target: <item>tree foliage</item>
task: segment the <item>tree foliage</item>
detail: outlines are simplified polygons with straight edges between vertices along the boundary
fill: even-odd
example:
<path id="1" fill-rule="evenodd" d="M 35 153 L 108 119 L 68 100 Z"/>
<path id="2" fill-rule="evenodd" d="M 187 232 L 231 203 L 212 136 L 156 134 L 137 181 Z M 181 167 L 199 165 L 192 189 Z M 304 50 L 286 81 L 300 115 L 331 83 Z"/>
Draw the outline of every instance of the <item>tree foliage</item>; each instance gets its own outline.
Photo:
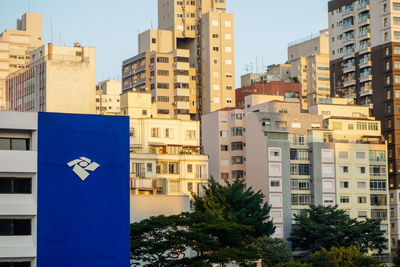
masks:
<path id="1" fill-rule="evenodd" d="M 400 266 L 400 240 L 399 242 L 398 240 L 397 245 L 393 250 L 393 264 L 396 266 Z"/>
<path id="2" fill-rule="evenodd" d="M 182 216 L 162 216 L 152 217 L 131 225 L 131 242 L 132 260 L 139 266 L 143 266 L 143 264 L 147 264 L 147 266 L 174 266 L 174 264 L 179 258 L 183 257 L 186 249 L 186 232 L 181 227 L 184 222 Z"/>
<path id="3" fill-rule="evenodd" d="M 364 254 L 357 248 L 353 246 L 347 248 L 341 247 L 340 248 L 332 247 L 329 251 L 323 248 L 319 251 L 315 252 L 309 256 L 308 261 L 314 267 L 377 267 L 382 266 L 372 257 Z"/>
<path id="4" fill-rule="evenodd" d="M 311 206 L 306 215 L 295 216 L 295 224 L 292 229 L 291 237 L 288 239 L 292 242 L 293 248 L 310 249 L 318 249 L 322 247 L 326 248 L 337 247 L 344 247 L 357 246 L 363 253 L 369 249 L 376 249 L 380 251 L 386 248 L 386 239 L 383 235 L 384 231 L 379 230 L 380 221 L 368 219 L 364 221 L 359 221 L 351 218 L 346 214 L 344 210 L 340 210 L 335 207 Z"/>
<path id="5" fill-rule="evenodd" d="M 137 262 L 141 261 L 147 263 L 151 266 L 210 266 L 215 263 L 222 263 L 235 262 L 242 266 L 253 266 L 252 261 L 260 258 L 259 251 L 252 246 L 258 237 L 273 235 L 274 227 L 269 217 L 270 207 L 263 202 L 265 196 L 260 192 L 254 192 L 251 188 L 247 189 L 242 180 L 236 180 L 223 186 L 211 179 L 203 189 L 204 193 L 200 196 L 193 195 L 194 212 L 184 213 L 179 215 L 166 217 L 164 216 L 154 217 L 132 225 L 131 235 L 132 249 L 132 258 Z M 184 253 L 188 248 L 194 253 L 190 258 Z"/>
<path id="6" fill-rule="evenodd" d="M 261 260 L 262 260 L 262 266 L 265 267 L 275 266 L 275 265 L 284 263 L 292 261 L 292 253 L 281 239 L 272 238 L 268 236 L 264 236 L 259 238 L 254 242 L 253 247 L 256 251 L 257 250 Z"/>

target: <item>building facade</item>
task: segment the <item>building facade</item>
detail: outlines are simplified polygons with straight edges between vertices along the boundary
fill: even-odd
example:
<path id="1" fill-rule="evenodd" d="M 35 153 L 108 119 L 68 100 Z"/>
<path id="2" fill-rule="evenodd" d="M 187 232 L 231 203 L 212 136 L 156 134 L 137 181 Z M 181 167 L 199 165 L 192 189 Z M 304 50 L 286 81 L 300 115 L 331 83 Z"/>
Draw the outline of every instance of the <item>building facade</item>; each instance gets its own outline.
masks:
<path id="1" fill-rule="evenodd" d="M 126 92 L 121 95 L 121 113 L 130 117 L 131 188 L 131 199 L 137 199 L 141 203 L 148 199 L 149 203 L 158 203 L 158 207 L 165 207 L 165 209 L 151 208 L 134 204 L 132 212 L 131 221 L 137 221 L 151 216 L 176 214 L 188 210 L 191 193 L 201 193 L 201 187 L 208 182 L 208 156 L 201 153 L 200 140 L 200 126 L 198 121 L 183 120 L 158 117 L 154 107 L 155 103 L 151 102 L 151 93 Z"/>
<path id="2" fill-rule="evenodd" d="M 108 80 L 100 82 L 96 85 L 96 114 L 111 114 L 115 115 L 120 113 L 120 96 L 122 92 L 121 86 L 121 82 L 117 80 Z"/>
<path id="3" fill-rule="evenodd" d="M 129 122 L 127 117 L 78 115 L 55 113 L 39 113 L 0 111 L 0 265 L 28 267 L 86 265 L 84 266 L 129 266 L 130 249 L 129 234 L 129 150 Z"/>
<path id="4" fill-rule="evenodd" d="M 210 156 L 210 175 L 221 181 L 225 178 L 244 178 L 247 184 L 257 190 L 262 190 L 266 197 L 266 201 L 272 206 L 271 213 L 276 229 L 274 236 L 285 240 L 290 236 L 294 215 L 302 214 L 311 205 L 338 205 L 340 209 L 346 210 L 351 217 L 361 220 L 365 218 L 381 219 L 381 230 L 386 231 L 386 236 L 389 240 L 392 228 L 388 225 L 394 222 L 388 217 L 389 207 L 389 195 L 386 150 L 386 143 L 381 134 L 380 122 L 369 115 L 369 108 L 352 105 L 341 99 L 332 99 L 329 104 L 321 104 L 311 107 L 309 112 L 301 111 L 300 104 L 284 102 L 282 98 L 268 99 L 263 96 L 250 95 L 246 97 L 244 109 L 225 109 L 203 116 L 203 140 L 205 153 Z M 384 253 L 387 261 L 391 243 Z M 210 130 L 213 124 L 216 130 Z"/>
<path id="5" fill-rule="evenodd" d="M 283 96 L 286 101 L 291 102 L 296 102 L 301 103 L 301 97 L 302 91 L 300 83 L 284 81 L 272 81 L 268 82 L 261 81 L 259 82 L 254 82 L 248 86 L 244 86 L 235 90 L 236 100 L 236 107 L 241 106 L 245 104 L 245 97 L 249 95 L 264 95 L 279 96 Z"/>
<path id="6" fill-rule="evenodd" d="M 218 2 L 210 1 L 188 1 L 158 0 L 158 30 L 149 30 L 140 34 L 138 44 L 139 44 L 138 55 L 123 62 L 123 91 L 151 92 L 153 96 L 152 101 L 160 106 L 160 113 L 166 115 L 171 118 L 199 120 L 201 115 L 225 107 L 234 107 L 235 103 L 234 52 L 234 34 L 233 15 L 226 12 L 226 4 L 223 0 Z"/>
<path id="7" fill-rule="evenodd" d="M 66 112 L 73 113 L 96 114 L 96 63 L 95 48 L 87 47 L 82 47 L 77 42 L 74 47 L 57 46 L 50 44 L 45 45 L 31 52 L 29 68 L 18 71 L 11 74 L 6 78 L 7 106 L 8 110 L 25 111 Z"/>
<path id="8" fill-rule="evenodd" d="M 29 12 L 24 14 L 21 18 L 17 20 L 17 30 L 6 30 L 0 34 L 0 109 L 6 109 L 6 78 L 9 74 L 19 70 L 28 68 L 30 60 L 29 53 L 42 45 L 42 15 L 37 13 L 31 13 Z"/>
<path id="9" fill-rule="evenodd" d="M 291 76 L 296 78 L 301 83 L 302 89 L 302 105 L 305 110 L 308 106 L 312 106 L 318 104 L 322 100 L 330 98 L 330 86 L 329 63 L 329 30 L 322 30 L 320 33 L 301 40 L 290 43 L 288 49 L 288 60 L 291 70 Z"/>

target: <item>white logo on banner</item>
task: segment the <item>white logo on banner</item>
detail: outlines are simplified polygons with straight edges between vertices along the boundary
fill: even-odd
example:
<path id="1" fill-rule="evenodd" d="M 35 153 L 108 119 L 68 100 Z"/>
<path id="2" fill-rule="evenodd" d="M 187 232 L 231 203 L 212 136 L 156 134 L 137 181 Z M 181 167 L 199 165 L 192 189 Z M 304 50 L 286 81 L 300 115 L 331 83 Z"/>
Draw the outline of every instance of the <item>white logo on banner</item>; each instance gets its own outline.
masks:
<path id="1" fill-rule="evenodd" d="M 81 158 L 72 161 L 66 164 L 70 167 L 73 167 L 72 171 L 83 181 L 91 174 L 88 171 L 92 172 L 96 170 L 100 165 L 96 162 L 92 162 L 89 158 L 83 157 L 79 157 Z"/>

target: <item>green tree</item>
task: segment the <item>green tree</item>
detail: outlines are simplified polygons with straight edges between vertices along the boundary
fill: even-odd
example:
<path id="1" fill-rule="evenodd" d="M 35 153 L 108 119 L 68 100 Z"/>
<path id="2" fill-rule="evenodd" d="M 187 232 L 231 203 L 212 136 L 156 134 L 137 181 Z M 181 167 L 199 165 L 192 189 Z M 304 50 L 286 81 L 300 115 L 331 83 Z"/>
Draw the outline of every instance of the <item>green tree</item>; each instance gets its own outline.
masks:
<path id="1" fill-rule="evenodd" d="M 313 267 L 312 265 L 307 263 L 303 263 L 292 261 L 288 262 L 275 265 L 274 267 Z"/>
<path id="2" fill-rule="evenodd" d="M 268 236 L 264 236 L 259 238 L 255 241 L 253 245 L 254 249 L 258 251 L 259 254 L 262 261 L 262 266 L 265 267 L 275 266 L 275 265 L 292 261 L 292 254 L 290 250 L 286 246 L 284 242 L 280 239 L 272 238 Z"/>
<path id="3" fill-rule="evenodd" d="M 231 184 L 229 181 L 225 181 L 226 185 L 222 185 L 218 183 L 213 179 L 210 179 L 207 186 L 203 186 L 204 193 L 201 196 L 197 195 L 193 195 L 195 211 L 205 213 L 220 219 L 227 220 L 252 227 L 253 231 L 252 237 L 260 237 L 266 235 L 268 236 L 273 234 L 275 229 L 269 215 L 270 211 L 270 206 L 266 203 L 264 203 L 264 194 L 260 191 L 254 192 L 252 188 L 246 188 L 246 185 L 242 179 L 235 179 Z"/>
<path id="4" fill-rule="evenodd" d="M 337 247 L 346 247 L 355 246 L 361 249 L 362 252 L 366 252 L 369 249 L 376 249 L 380 251 L 386 248 L 386 239 L 383 235 L 384 231 L 379 230 L 380 221 L 368 219 L 364 221 L 359 221 L 356 219 L 351 219 L 344 210 L 340 210 L 336 207 L 310 206 L 310 210 L 307 210 L 307 214 L 295 216 L 295 224 L 292 229 L 291 237 L 289 239 L 292 243 L 294 249 L 298 248 L 305 249 L 318 249 L 322 247 L 326 248 Z"/>
<path id="5" fill-rule="evenodd" d="M 184 218 L 181 216 L 162 216 L 153 217 L 131 225 L 131 257 L 135 264 L 139 266 L 146 264 L 145 266 L 176 266 L 176 261 L 180 258 L 184 256 L 184 253 L 187 248 L 187 235 L 186 230 L 182 227 L 185 222 Z"/>
<path id="6" fill-rule="evenodd" d="M 377 267 L 382 266 L 372 257 L 364 254 L 357 248 L 353 246 L 347 248 L 341 247 L 340 248 L 332 247 L 329 251 L 323 248 L 319 251 L 313 253 L 309 256 L 308 261 L 313 267 Z"/>
<path id="7" fill-rule="evenodd" d="M 396 266 L 400 266 L 400 240 L 399 242 L 398 240 L 397 245 L 394 249 L 393 254 L 393 264 Z"/>
<path id="8" fill-rule="evenodd" d="M 247 266 L 254 265 L 250 262 L 258 259 L 259 255 L 252 245 L 258 237 L 264 236 L 271 236 L 274 232 L 274 227 L 269 216 L 270 206 L 264 202 L 264 195 L 260 192 L 254 192 L 251 188 L 247 188 L 243 180 L 237 179 L 232 182 L 225 181 L 226 185 L 222 185 L 211 179 L 207 186 L 203 186 L 203 194 L 199 195 L 193 195 L 194 202 L 194 212 L 187 216 L 191 221 L 190 230 L 192 243 L 191 247 L 198 253 L 197 259 L 204 263 L 225 263 L 234 261 L 243 266 Z"/>

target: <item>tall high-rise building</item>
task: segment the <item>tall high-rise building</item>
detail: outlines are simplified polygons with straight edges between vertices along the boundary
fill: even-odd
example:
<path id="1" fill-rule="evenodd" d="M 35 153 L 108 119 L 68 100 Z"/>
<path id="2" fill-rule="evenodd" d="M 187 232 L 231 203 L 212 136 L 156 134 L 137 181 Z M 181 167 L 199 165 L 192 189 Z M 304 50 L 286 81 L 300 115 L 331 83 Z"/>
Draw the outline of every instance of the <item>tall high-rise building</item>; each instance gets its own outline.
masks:
<path id="1" fill-rule="evenodd" d="M 138 55 L 123 62 L 123 91 L 152 92 L 152 101 L 160 106 L 160 114 L 172 118 L 199 119 L 200 115 L 214 111 L 224 107 L 235 107 L 234 32 L 233 14 L 227 13 L 225 1 L 190 1 L 158 0 L 158 30 L 149 30 L 139 35 L 139 44 Z"/>
<path id="2" fill-rule="evenodd" d="M 61 112 L 91 114 L 96 114 L 96 61 L 95 48 L 89 47 L 83 47 L 77 42 L 74 47 L 58 46 L 50 44 L 44 45 L 36 49 L 30 53 L 30 61 L 29 68 L 20 70 L 7 76 L 6 81 L 7 103 L 8 109 L 19 111 L 34 111 Z"/>
<path id="3" fill-rule="evenodd" d="M 21 18 L 17 20 L 17 30 L 6 30 L 0 34 L 0 109 L 6 109 L 6 76 L 13 72 L 29 67 L 29 53 L 42 45 L 42 15 L 37 13 L 31 13 L 29 12 L 24 14 Z"/>
<path id="4" fill-rule="evenodd" d="M 320 100 L 322 100 L 330 98 L 329 51 L 329 34 L 328 30 L 323 30 L 319 33 L 311 36 L 311 37 L 290 43 L 288 49 L 288 61 L 291 67 L 291 76 L 297 78 L 302 87 L 302 108 L 307 109 L 308 106 L 312 106 L 318 104 Z"/>
<path id="5" fill-rule="evenodd" d="M 382 132 L 388 143 L 388 163 L 389 183 L 391 198 L 391 205 L 395 208 L 393 215 L 399 217 L 397 208 L 400 204 L 398 196 L 400 192 L 400 82 L 400 1 L 390 0 L 377 1 L 363 0 L 334 0 L 329 2 L 329 25 L 330 37 L 331 77 L 332 93 L 344 97 L 355 98 L 358 104 L 369 107 L 371 113 L 382 122 Z M 392 225 L 395 235 L 393 242 L 397 242 L 400 236 L 399 225 L 395 221 Z"/>

